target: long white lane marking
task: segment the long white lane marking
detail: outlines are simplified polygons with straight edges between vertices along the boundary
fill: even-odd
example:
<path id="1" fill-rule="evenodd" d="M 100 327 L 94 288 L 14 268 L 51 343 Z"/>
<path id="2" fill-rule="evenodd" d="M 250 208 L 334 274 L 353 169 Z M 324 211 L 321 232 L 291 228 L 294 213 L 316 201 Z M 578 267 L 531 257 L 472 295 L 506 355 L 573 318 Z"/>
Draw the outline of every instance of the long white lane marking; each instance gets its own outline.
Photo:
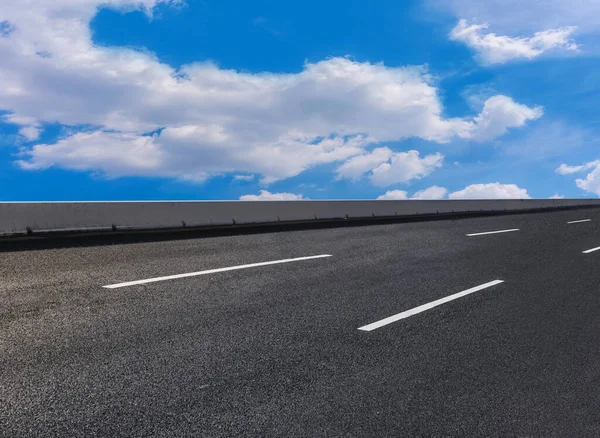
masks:
<path id="1" fill-rule="evenodd" d="M 495 280 L 490 282 L 441 299 L 417 307 L 392 316 L 371 324 L 359 328 L 358 330 L 365 331 L 372 331 L 379 328 L 426 311 L 446 303 L 499 284 L 504 283 L 504 280 Z"/>
<path id="2" fill-rule="evenodd" d="M 470 237 L 477 236 L 493 234 L 505 233 L 512 232 L 521 231 L 518 229 L 510 229 L 506 230 L 503 230 L 487 232 L 477 233 L 470 234 L 466 234 L 466 236 Z"/>
<path id="3" fill-rule="evenodd" d="M 595 248 L 590 249 L 582 252 L 585 254 L 588 254 L 593 252 L 598 251 L 600 250 L 600 247 L 597 247 Z"/>
<path id="4" fill-rule="evenodd" d="M 586 222 L 591 222 L 591 219 L 587 219 L 583 220 L 579 220 L 567 222 L 569 224 L 574 224 Z"/>
<path id="5" fill-rule="evenodd" d="M 326 254 L 314 256 L 304 257 L 257 263 L 221 268 L 202 271 L 154 278 L 134 281 L 104 286 L 104 288 L 113 289 L 137 285 L 184 278 L 204 275 L 223 272 L 237 270 L 288 263 L 332 257 L 332 255 Z"/>

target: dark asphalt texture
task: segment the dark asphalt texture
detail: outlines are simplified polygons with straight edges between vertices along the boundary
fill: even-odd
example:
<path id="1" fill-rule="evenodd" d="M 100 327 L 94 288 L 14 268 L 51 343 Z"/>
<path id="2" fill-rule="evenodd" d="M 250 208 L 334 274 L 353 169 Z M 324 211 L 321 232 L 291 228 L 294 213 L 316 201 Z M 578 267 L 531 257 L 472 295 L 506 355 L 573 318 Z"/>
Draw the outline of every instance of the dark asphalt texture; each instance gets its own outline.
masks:
<path id="1" fill-rule="evenodd" d="M 598 437 L 600 428 L 600 252 L 581 254 L 585 250 L 600 246 L 600 209 L 573 211 L 186 240 L 0 253 L 0 437 L 66 436 L 329 437 L 472 436 Z M 248 269 L 109 290 L 102 285 L 216 268 L 331 253 L 331 258 Z M 357 330 L 361 326 L 499 278 L 506 282 L 368 333 Z M 464 234 L 520 227 L 520 232 L 474 237 Z M 593 222 L 569 225 L 568 221 L 589 218 Z"/>

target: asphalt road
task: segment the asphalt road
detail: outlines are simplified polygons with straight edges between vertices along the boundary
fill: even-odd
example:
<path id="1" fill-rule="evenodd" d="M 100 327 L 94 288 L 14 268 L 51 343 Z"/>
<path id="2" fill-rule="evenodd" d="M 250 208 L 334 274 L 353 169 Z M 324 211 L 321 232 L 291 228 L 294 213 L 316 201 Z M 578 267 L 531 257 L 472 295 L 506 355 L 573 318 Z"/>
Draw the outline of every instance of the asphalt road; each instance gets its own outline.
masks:
<path id="1" fill-rule="evenodd" d="M 583 252 L 600 246 L 600 209 L 535 214 L 145 243 L 0 253 L 0 435 L 8 437 L 53 436 L 254 436 L 258 437 L 417 436 L 600 436 L 600 251 Z M 103 286 L 251 264 L 325 255 L 330 256 L 110 288 Z M 497 280 L 503 281 L 417 314 L 421 306 Z M 359 329 L 400 313 L 406 317 L 368 331 Z M 518 231 L 470 236 L 466 235 L 513 229 Z"/>

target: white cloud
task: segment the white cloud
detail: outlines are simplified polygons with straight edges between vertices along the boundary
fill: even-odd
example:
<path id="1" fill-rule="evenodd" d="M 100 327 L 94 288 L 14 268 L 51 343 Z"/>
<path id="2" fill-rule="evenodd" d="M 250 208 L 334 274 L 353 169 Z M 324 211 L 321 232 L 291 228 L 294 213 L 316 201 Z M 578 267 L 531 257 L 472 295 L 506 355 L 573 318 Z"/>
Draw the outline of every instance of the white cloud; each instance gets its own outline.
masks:
<path id="1" fill-rule="evenodd" d="M 577 179 L 576 182 L 577 186 L 583 190 L 600 196 L 600 165 L 587 175 L 585 179 Z"/>
<path id="2" fill-rule="evenodd" d="M 407 192 L 402 190 L 390 190 L 385 193 L 385 194 L 378 197 L 377 200 L 406 200 L 407 198 Z"/>
<path id="3" fill-rule="evenodd" d="M 381 147 L 351 158 L 338 168 L 338 178 L 360 179 L 368 171 L 373 171 L 371 179 L 375 185 L 389 185 L 428 175 L 437 165 L 431 168 L 431 164 L 424 160 L 429 158 L 440 165 L 443 158 L 440 154 L 427 157 L 418 161 L 427 167 L 427 171 L 421 172 L 398 168 L 401 164 L 410 161 L 416 164 L 418 157 L 418 151 L 410 151 L 408 157 L 402 153 L 397 153 L 386 147 Z M 485 100 L 481 113 L 471 122 L 464 125 L 464 129 L 459 136 L 479 142 L 487 141 L 504 134 L 509 128 L 522 127 L 529 121 L 540 118 L 543 114 L 543 107 L 537 107 L 532 108 L 517 103 L 507 96 L 497 95 Z M 407 179 L 391 179 L 391 172 L 397 175 L 407 174 Z M 396 162 L 396 168 L 392 169 L 393 162 Z"/>
<path id="4" fill-rule="evenodd" d="M 418 151 L 410 150 L 412 151 L 396 153 L 392 156 L 389 162 L 385 162 L 373 169 L 370 178 L 373 185 L 381 187 L 385 187 L 390 185 L 407 182 L 413 179 L 420 179 L 430 174 L 436 169 L 442 166 L 444 157 L 440 153 L 433 154 L 420 158 Z"/>
<path id="5" fill-rule="evenodd" d="M 438 200 L 444 198 L 449 191 L 445 188 L 437 186 L 431 186 L 431 187 L 424 189 L 413 194 L 411 199 L 430 200 Z"/>
<path id="6" fill-rule="evenodd" d="M 337 170 L 339 178 L 355 179 L 359 179 L 366 173 L 372 170 L 381 164 L 389 160 L 394 154 L 392 150 L 386 147 L 377 148 L 370 152 L 351 158 L 342 165 Z"/>
<path id="7" fill-rule="evenodd" d="M 0 119 L 0 123 L 4 122 L 21 126 L 19 130 L 19 135 L 27 141 L 34 141 L 38 139 L 40 135 L 41 131 L 38 121 L 31 117 L 22 116 L 18 116 L 14 114 L 4 114 Z"/>
<path id="8" fill-rule="evenodd" d="M 552 29 L 564 26 L 577 26 L 583 32 L 597 32 L 600 27 L 600 3 L 596 0 L 425 0 L 433 9 L 448 11 L 458 18 L 465 18 L 472 21 L 491 23 L 498 32 L 514 34 L 532 33 L 540 29 Z"/>
<path id="9" fill-rule="evenodd" d="M 570 174 L 577 173 L 585 169 L 585 165 L 574 166 L 570 166 L 563 163 L 554 171 L 557 173 L 561 175 L 566 175 Z"/>
<path id="10" fill-rule="evenodd" d="M 559 49 L 574 51 L 579 49 L 572 39 L 572 36 L 577 27 L 564 27 L 535 33 L 533 37 L 512 37 L 483 32 L 490 26 L 486 24 L 468 24 L 467 20 L 461 19 L 457 25 L 450 33 L 450 38 L 465 44 L 476 52 L 478 57 L 483 64 L 501 64 L 514 59 L 532 59 L 552 50 Z"/>
<path id="11" fill-rule="evenodd" d="M 469 186 L 462 190 L 448 194 L 449 199 L 530 199 L 526 189 L 523 189 L 514 184 L 503 184 L 496 182 L 497 183 L 481 184 L 474 184 Z"/>
<path id="12" fill-rule="evenodd" d="M 388 148 L 377 148 L 369 153 L 351 158 L 348 161 L 338 168 L 338 178 L 346 178 L 357 179 L 367 174 L 372 184 L 376 186 L 383 187 L 389 186 L 395 184 L 408 182 L 414 179 L 420 179 L 430 174 L 436 169 L 442 166 L 444 157 L 438 153 L 429 155 L 421 158 L 419 152 L 414 150 L 406 152 L 394 152 Z"/>
<path id="13" fill-rule="evenodd" d="M 541 116 L 541 110 L 520 105 L 503 96 L 495 96 L 502 103 L 474 118 L 446 118 L 434 80 L 424 67 L 393 67 L 341 58 L 333 58 L 304 66 L 303 70 L 295 74 L 247 73 L 222 69 L 211 63 L 195 63 L 176 69 L 161 62 L 150 53 L 123 48 L 102 47 L 93 44 L 89 24 L 101 5 L 121 9 L 143 9 L 149 14 L 157 3 L 178 3 L 166 0 L 37 0 L 33 2 L 1 0 L 0 16 L 7 23 L 0 39 L 0 110 L 12 112 L 5 120 L 20 126 L 24 136 L 33 139 L 44 123 L 92 127 L 89 131 L 71 134 L 54 144 L 41 144 L 23 151 L 20 163 L 25 169 L 40 169 L 52 166 L 103 172 L 109 176 L 136 175 L 161 176 L 201 180 L 217 174 L 236 172 L 261 174 L 263 184 L 291 177 L 319 164 L 347 161 L 350 157 L 366 155 L 365 148 L 375 143 L 400 140 L 413 137 L 443 143 L 457 137 L 482 142 Z M 393 177 L 396 169 L 384 170 L 395 162 L 391 156 L 379 171 L 373 171 L 373 181 L 380 185 L 403 180 Z"/>
<path id="14" fill-rule="evenodd" d="M 34 126 L 24 126 L 19 130 L 19 134 L 23 137 L 28 141 L 34 141 L 38 139 L 40 135 L 40 130 L 38 127 Z"/>
<path id="15" fill-rule="evenodd" d="M 436 186 L 432 186 L 430 187 L 416 192 L 409 198 L 415 200 L 436 200 L 443 199 L 447 193 L 447 189 L 442 187 Z M 400 190 L 390 190 L 376 199 L 381 200 L 401 200 L 408 199 L 408 195 L 406 191 Z"/>
<path id="16" fill-rule="evenodd" d="M 555 194 L 548 199 L 563 199 L 566 197 L 563 195 Z"/>
<path id="17" fill-rule="evenodd" d="M 339 161 L 362 152 L 363 139 L 359 136 L 346 140 L 341 138 L 323 140 L 314 144 L 308 144 L 297 138 L 283 138 L 272 144 L 256 145 L 254 149 L 232 148 L 221 140 L 213 127 L 194 126 L 190 127 L 166 128 L 159 134 L 145 136 L 129 133 L 95 131 L 88 133 L 78 133 L 63 139 L 55 144 L 39 144 L 24 153 L 28 159 L 18 162 L 24 169 L 44 169 L 56 164 L 58 159 L 61 166 L 77 170 L 103 170 L 109 178 L 124 175 L 150 176 L 155 175 L 201 181 L 213 175 L 242 170 L 266 175 L 261 182 L 269 183 L 298 174 L 315 164 Z M 203 147 L 198 151 L 198 144 Z"/>
<path id="18" fill-rule="evenodd" d="M 254 180 L 255 176 L 253 175 L 235 175 L 234 178 L 234 180 L 239 181 L 244 181 L 248 182 Z"/>
<path id="19" fill-rule="evenodd" d="M 299 194 L 285 193 L 271 193 L 266 190 L 261 190 L 259 195 L 245 195 L 240 197 L 240 200 L 245 201 L 291 201 L 308 199 Z"/>
<path id="20" fill-rule="evenodd" d="M 580 178 L 576 179 L 576 185 L 583 190 L 600 196 L 600 160 L 595 160 L 576 166 L 570 166 L 562 163 L 556 170 L 556 173 L 563 175 L 568 175 L 588 170 L 593 169 L 584 179 Z"/>
<path id="21" fill-rule="evenodd" d="M 475 119 L 473 128 L 470 137 L 477 141 L 485 141 L 490 140 L 503 134 L 510 128 L 523 126 L 529 121 L 539 119 L 543 114 L 543 107 L 537 107 L 531 108 L 514 102 L 511 98 L 504 96 L 495 96 L 488 99 L 485 103 L 482 112 Z"/>
<path id="22" fill-rule="evenodd" d="M 52 145 L 43 144 L 34 146 L 29 153 L 34 159 L 20 161 L 19 164 L 26 169 L 41 169 L 51 166 L 57 156 L 61 156 L 61 165 L 68 168 L 78 170 L 104 170 L 116 175 L 126 174 L 135 175 L 142 175 L 152 172 L 165 158 L 163 152 L 157 144 L 157 136 L 139 136 L 135 134 L 95 132 L 88 133 L 77 133 Z"/>
<path id="23" fill-rule="evenodd" d="M 597 160 L 586 163 L 582 165 L 574 166 L 570 166 L 566 164 L 562 164 L 555 170 L 557 174 L 563 175 L 567 175 L 580 172 L 582 171 L 591 169 L 600 166 L 600 160 Z"/>

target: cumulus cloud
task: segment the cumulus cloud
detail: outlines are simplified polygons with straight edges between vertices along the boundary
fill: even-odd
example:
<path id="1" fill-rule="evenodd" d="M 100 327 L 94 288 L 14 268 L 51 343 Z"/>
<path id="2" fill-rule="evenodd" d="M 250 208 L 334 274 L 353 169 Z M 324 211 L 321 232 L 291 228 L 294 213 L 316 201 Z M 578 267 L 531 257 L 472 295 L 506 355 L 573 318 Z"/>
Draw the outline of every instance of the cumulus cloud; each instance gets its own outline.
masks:
<path id="1" fill-rule="evenodd" d="M 563 163 L 554 171 L 557 173 L 561 175 L 566 175 L 570 174 L 577 173 L 585 169 L 585 165 L 574 166 L 570 166 Z"/>
<path id="2" fill-rule="evenodd" d="M 481 184 L 474 184 L 469 186 L 462 190 L 448 194 L 449 199 L 530 199 L 526 189 L 523 189 L 514 184 L 503 184 L 496 182 L 497 183 Z"/>
<path id="3" fill-rule="evenodd" d="M 577 186 L 581 189 L 594 194 L 600 197 L 600 166 L 597 166 L 594 170 L 587 175 L 585 179 L 577 179 L 576 182 Z"/>
<path id="4" fill-rule="evenodd" d="M 18 163 L 25 169 L 33 170 L 47 168 L 53 164 L 57 155 L 62 157 L 61 166 L 77 170 L 104 170 L 117 175 L 125 174 L 142 175 L 152 172 L 165 158 L 163 152 L 157 143 L 157 136 L 139 136 L 135 134 L 121 133 L 110 133 L 98 131 L 87 133 L 77 133 L 64 139 L 53 145 L 42 144 L 34 146 L 27 154 L 35 159 L 22 160 Z"/>
<path id="5" fill-rule="evenodd" d="M 511 37 L 484 32 L 488 29 L 489 24 L 468 24 L 467 20 L 461 19 L 457 25 L 450 33 L 450 38 L 465 44 L 476 52 L 479 59 L 485 65 L 500 64 L 517 59 L 533 59 L 551 50 L 560 49 L 575 51 L 579 49 L 572 38 L 577 27 L 564 27 L 537 32 L 531 37 Z"/>
<path id="6" fill-rule="evenodd" d="M 563 175 L 567 175 L 580 172 L 582 171 L 591 169 L 600 166 L 600 160 L 595 160 L 582 165 L 574 166 L 570 166 L 566 164 L 562 164 L 555 170 L 557 174 Z"/>
<path id="7" fill-rule="evenodd" d="M 377 148 L 368 153 L 356 156 L 350 159 L 337 169 L 338 175 L 339 178 L 356 179 L 362 178 L 364 174 L 372 170 L 390 159 L 395 154 L 392 150 L 386 147 Z"/>
<path id="8" fill-rule="evenodd" d="M 266 190 L 260 190 L 260 195 L 245 195 L 240 197 L 240 200 L 245 201 L 291 201 L 307 199 L 303 197 L 304 196 L 299 194 L 285 193 L 271 193 Z"/>
<path id="9" fill-rule="evenodd" d="M 600 3 L 596 0 L 546 0 L 540 1 L 520 0 L 425 0 L 432 8 L 449 12 L 455 17 L 491 23 L 497 31 L 506 34 L 525 34 L 532 33 L 541 29 L 553 29 L 568 25 L 573 25 L 583 32 L 597 32 L 600 27 Z"/>
<path id="10" fill-rule="evenodd" d="M 475 118 L 474 125 L 469 138 L 479 141 L 485 141 L 490 140 L 503 134 L 510 128 L 524 126 L 528 121 L 540 118 L 543 114 L 543 108 L 538 106 L 533 108 L 514 102 L 511 98 L 504 96 L 495 96 L 488 99 L 484 104 L 482 112 Z"/>
<path id="11" fill-rule="evenodd" d="M 389 191 L 388 191 L 384 194 L 378 197 L 377 200 L 406 200 L 408 195 L 406 191 L 400 190 L 391 190 Z"/>
<path id="12" fill-rule="evenodd" d="M 436 186 L 432 186 L 430 187 L 416 192 L 409 198 L 415 200 L 436 200 L 443 199 L 447 193 L 447 189 L 442 187 Z M 377 200 L 403 200 L 408 199 L 408 192 L 401 190 L 390 190 L 385 193 L 377 198 Z"/>
<path id="13" fill-rule="evenodd" d="M 421 158 L 419 152 L 414 150 L 406 152 L 394 152 L 388 148 L 377 148 L 370 152 L 352 158 L 338 168 L 338 178 L 346 178 L 357 179 L 367 174 L 372 184 L 376 186 L 383 187 L 389 186 L 395 184 L 408 182 L 414 179 L 420 179 L 430 174 L 436 169 L 442 166 L 444 157 L 438 153 L 425 156 Z"/>
<path id="14" fill-rule="evenodd" d="M 262 183 L 269 183 L 298 174 L 315 164 L 339 161 L 362 152 L 363 137 L 355 137 L 347 140 L 340 138 L 324 140 L 311 144 L 294 137 L 282 138 L 271 144 L 257 144 L 254 149 L 230 148 L 219 136 L 219 130 L 213 127 L 186 126 L 164 129 L 160 134 L 144 135 L 129 133 L 97 131 L 76 133 L 53 144 L 38 144 L 23 154 L 27 157 L 18 163 L 25 169 L 45 169 L 58 163 L 63 167 L 78 170 L 102 170 L 109 178 L 124 175 L 151 176 L 155 175 L 201 181 L 213 175 L 242 170 L 263 174 Z M 202 147 L 199 152 L 198 145 Z"/>
<path id="15" fill-rule="evenodd" d="M 600 159 L 575 166 L 570 166 L 566 164 L 562 164 L 556 169 L 556 173 L 563 175 L 568 175 L 588 170 L 593 169 L 585 178 L 580 178 L 576 179 L 576 185 L 583 190 L 600 196 Z"/>
<path id="16" fill-rule="evenodd" d="M 395 184 L 408 182 L 413 179 L 420 179 L 430 174 L 436 169 L 442 166 L 444 157 L 440 153 L 433 154 L 420 158 L 419 152 L 413 150 L 406 152 L 395 153 L 388 162 L 384 162 L 372 170 L 370 180 L 375 186 L 384 187 Z"/>
<path id="17" fill-rule="evenodd" d="M 300 72 L 291 74 L 248 73 L 222 69 L 212 63 L 193 63 L 177 69 L 161 62 L 152 54 L 127 48 L 102 47 L 93 44 L 89 24 L 100 6 L 123 10 L 140 9 L 150 15 L 157 3 L 178 3 L 174 0 L 42 0 L 34 2 L 3 0 L 0 4 L 0 16 L 4 20 L 0 40 L 0 110 L 11 112 L 4 120 L 20 126 L 22 136 L 31 141 L 36 139 L 45 123 L 55 123 L 72 127 L 72 133 L 52 144 L 39 144 L 24 150 L 19 164 L 25 169 L 40 169 L 56 166 L 72 169 L 97 171 L 113 177 L 128 175 L 160 176 L 200 180 L 228 172 L 261 174 L 263 184 L 291 177 L 319 164 L 344 162 L 353 157 L 366 155 L 368 147 L 378 143 L 415 137 L 441 143 L 460 138 L 485 141 L 541 116 L 541 109 L 516 104 L 508 97 L 498 96 L 475 118 L 445 118 L 436 83 L 424 67 L 393 67 L 341 58 L 306 64 Z M 391 155 L 388 148 L 388 158 L 372 169 L 372 182 L 383 185 L 407 180 L 393 174 L 407 172 L 400 155 Z M 346 168 L 342 177 L 353 177 L 362 167 Z M 85 132 L 77 132 L 79 126 L 86 126 Z"/>
<path id="18" fill-rule="evenodd" d="M 555 194 L 552 196 L 548 198 L 550 199 L 564 199 L 565 197 L 564 195 Z"/>
<path id="19" fill-rule="evenodd" d="M 415 192 L 411 198 L 411 199 L 430 200 L 438 200 L 444 198 L 449 191 L 445 188 L 437 186 L 431 186 L 431 187 Z"/>
<path id="20" fill-rule="evenodd" d="M 38 139 L 40 135 L 40 130 L 38 127 L 34 126 L 25 126 L 21 128 L 20 127 L 19 134 L 28 141 L 34 141 Z"/>

